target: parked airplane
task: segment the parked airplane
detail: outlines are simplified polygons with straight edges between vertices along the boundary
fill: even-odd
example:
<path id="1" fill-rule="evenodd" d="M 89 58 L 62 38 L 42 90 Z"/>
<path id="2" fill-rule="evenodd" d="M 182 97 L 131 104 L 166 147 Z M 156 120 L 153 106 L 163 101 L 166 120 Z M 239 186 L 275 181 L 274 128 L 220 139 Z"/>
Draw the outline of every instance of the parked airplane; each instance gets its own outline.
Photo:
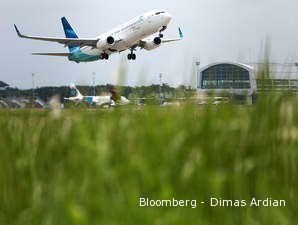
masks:
<path id="1" fill-rule="evenodd" d="M 181 40 L 183 37 L 183 33 L 179 27 L 179 38 L 173 39 L 164 39 L 163 31 L 165 31 L 172 18 L 172 17 L 168 12 L 161 10 L 153 10 L 155 11 L 148 12 L 141 16 L 135 18 L 96 38 L 88 38 L 80 39 L 66 19 L 65 17 L 61 18 L 66 38 L 58 38 L 44 37 L 28 36 L 21 34 L 16 25 L 14 25 L 17 33 L 19 37 L 36 40 L 55 42 L 62 44 L 69 48 L 69 53 L 33 53 L 33 55 L 60 56 L 66 57 L 70 60 L 78 63 L 83 62 L 89 62 L 99 60 L 107 60 L 111 54 L 122 52 L 126 50 L 131 50 L 127 57 L 130 60 L 135 60 L 136 58 L 135 50 L 139 47 L 149 51 L 158 48 L 164 43 L 172 42 Z"/>
<path id="2" fill-rule="evenodd" d="M 64 98 L 66 100 L 79 103 L 80 102 L 85 102 L 91 105 L 102 106 L 106 106 L 125 105 L 130 103 L 130 101 L 128 99 L 123 96 L 119 96 L 114 88 L 111 88 L 110 91 L 111 95 L 103 96 L 83 96 L 75 85 L 70 85 L 70 89 L 72 90 L 72 94 L 75 95 L 74 97 Z"/>

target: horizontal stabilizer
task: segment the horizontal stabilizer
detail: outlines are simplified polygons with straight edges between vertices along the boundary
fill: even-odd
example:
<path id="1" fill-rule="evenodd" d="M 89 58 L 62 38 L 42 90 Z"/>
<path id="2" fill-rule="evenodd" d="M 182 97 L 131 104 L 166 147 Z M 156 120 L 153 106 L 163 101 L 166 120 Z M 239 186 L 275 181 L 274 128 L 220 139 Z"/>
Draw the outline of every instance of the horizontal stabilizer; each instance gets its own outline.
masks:
<path id="1" fill-rule="evenodd" d="M 56 56 L 67 57 L 71 55 L 68 53 L 32 53 L 32 55 L 48 56 Z"/>

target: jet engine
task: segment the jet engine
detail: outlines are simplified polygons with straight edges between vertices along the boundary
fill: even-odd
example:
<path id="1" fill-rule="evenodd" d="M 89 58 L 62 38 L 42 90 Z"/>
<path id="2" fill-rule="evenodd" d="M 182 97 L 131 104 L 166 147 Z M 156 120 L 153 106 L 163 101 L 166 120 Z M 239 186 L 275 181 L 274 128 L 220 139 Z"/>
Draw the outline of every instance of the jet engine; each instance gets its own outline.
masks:
<path id="1" fill-rule="evenodd" d="M 143 48 L 149 51 L 157 48 L 161 45 L 162 41 L 161 38 L 157 37 L 156 37 L 154 38 L 153 38 L 146 40 L 143 46 Z"/>
<path id="2" fill-rule="evenodd" d="M 108 36 L 110 37 L 100 39 L 97 43 L 96 46 L 97 48 L 102 49 L 109 48 L 109 47 L 114 45 L 115 44 L 115 40 L 112 36 Z"/>

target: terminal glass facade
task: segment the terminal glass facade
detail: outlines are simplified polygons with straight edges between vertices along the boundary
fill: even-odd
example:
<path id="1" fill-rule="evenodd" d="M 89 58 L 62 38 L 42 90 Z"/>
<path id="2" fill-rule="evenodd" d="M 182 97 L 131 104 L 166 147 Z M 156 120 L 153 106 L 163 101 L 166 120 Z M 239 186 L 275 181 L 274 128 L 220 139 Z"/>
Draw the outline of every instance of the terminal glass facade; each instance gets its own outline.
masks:
<path id="1" fill-rule="evenodd" d="M 202 72 L 202 78 L 201 83 L 202 89 L 249 89 L 251 88 L 249 71 L 239 66 L 230 64 L 221 64 L 210 67 Z"/>

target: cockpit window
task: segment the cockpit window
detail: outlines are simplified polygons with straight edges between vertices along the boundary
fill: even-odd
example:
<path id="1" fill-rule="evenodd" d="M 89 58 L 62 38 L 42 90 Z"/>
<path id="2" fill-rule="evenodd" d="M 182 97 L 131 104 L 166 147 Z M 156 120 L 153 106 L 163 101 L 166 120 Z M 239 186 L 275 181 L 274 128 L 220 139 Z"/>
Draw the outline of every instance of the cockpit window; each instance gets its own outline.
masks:
<path id="1" fill-rule="evenodd" d="M 160 12 L 155 13 L 155 15 L 159 15 L 165 13 L 164 11 Z"/>

